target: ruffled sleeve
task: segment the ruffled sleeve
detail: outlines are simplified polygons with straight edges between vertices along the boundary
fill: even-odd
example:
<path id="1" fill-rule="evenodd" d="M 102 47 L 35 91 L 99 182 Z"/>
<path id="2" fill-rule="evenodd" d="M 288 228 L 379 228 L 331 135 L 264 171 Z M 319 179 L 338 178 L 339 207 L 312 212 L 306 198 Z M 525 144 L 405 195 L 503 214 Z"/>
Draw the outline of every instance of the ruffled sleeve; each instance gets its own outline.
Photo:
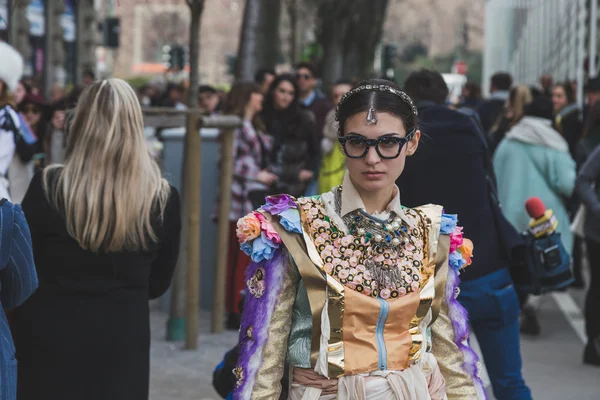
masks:
<path id="1" fill-rule="evenodd" d="M 449 250 L 447 279 L 440 314 L 432 326 L 432 352 L 436 358 L 446 381 L 446 392 L 449 400 L 458 399 L 462 400 L 481 399 L 486 399 L 485 389 L 479 375 L 480 366 L 477 355 L 470 346 L 468 341 L 469 331 L 467 312 L 457 299 L 459 291 L 459 275 L 461 270 L 471 264 L 471 259 L 473 255 L 473 245 L 470 240 L 463 238 L 462 227 L 457 225 L 457 215 L 442 214 L 441 235 L 449 235 L 449 249 L 445 247 L 444 252 Z"/>
<path id="2" fill-rule="evenodd" d="M 295 201 L 290 196 L 274 196 L 267 199 L 266 205 L 239 220 L 237 226 L 237 234 L 242 250 L 251 257 L 253 262 L 246 270 L 246 288 L 247 292 L 240 329 L 238 363 L 234 371 L 237 380 L 234 399 L 279 399 L 281 391 L 281 382 L 285 369 L 285 362 L 292 319 L 292 315 L 289 311 L 294 306 L 299 278 L 297 270 L 282 242 L 281 238 L 265 215 L 278 216 L 280 224 L 289 232 L 301 233 L 300 218 Z"/>

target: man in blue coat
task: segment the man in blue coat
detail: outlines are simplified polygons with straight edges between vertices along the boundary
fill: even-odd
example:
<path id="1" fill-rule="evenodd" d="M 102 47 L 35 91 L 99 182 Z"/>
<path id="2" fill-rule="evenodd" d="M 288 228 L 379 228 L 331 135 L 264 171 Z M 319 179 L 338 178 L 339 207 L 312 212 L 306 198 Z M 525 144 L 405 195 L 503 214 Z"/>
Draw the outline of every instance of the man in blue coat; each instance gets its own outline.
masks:
<path id="1" fill-rule="evenodd" d="M 405 83 L 404 90 L 415 102 L 418 108 L 420 128 L 422 135 L 421 143 L 416 154 L 406 159 L 406 168 L 397 183 L 400 189 L 402 204 L 409 207 L 430 203 L 445 204 L 445 213 L 458 214 L 465 236 L 473 241 L 475 247 L 473 265 L 462 273 L 459 300 L 468 311 L 471 325 L 480 345 L 496 398 L 500 400 L 531 400 L 531 394 L 522 377 L 521 371 L 522 365 L 519 342 L 519 302 L 509 274 L 507 256 L 501 243 L 502 228 L 497 223 L 490 186 L 494 180 L 489 151 L 483 134 L 471 117 L 445 106 L 448 89 L 442 77 L 437 71 L 421 70 L 410 74 Z"/>
<path id="2" fill-rule="evenodd" d="M 0 199 L 0 336 L 0 370 L 4 372 L 0 376 L 0 400 L 16 400 L 17 362 L 15 358 L 15 350 L 6 315 L 4 310 L 14 308 L 22 304 L 37 288 L 38 280 L 34 262 L 30 232 L 23 213 L 19 205 L 14 205 L 4 199 Z"/>

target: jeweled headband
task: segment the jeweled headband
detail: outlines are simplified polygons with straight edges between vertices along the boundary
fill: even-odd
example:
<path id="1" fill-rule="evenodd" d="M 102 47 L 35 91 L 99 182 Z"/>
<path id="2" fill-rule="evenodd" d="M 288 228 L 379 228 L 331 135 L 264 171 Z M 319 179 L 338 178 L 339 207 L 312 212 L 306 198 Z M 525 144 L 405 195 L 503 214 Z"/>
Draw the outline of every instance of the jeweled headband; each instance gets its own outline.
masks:
<path id="1" fill-rule="evenodd" d="M 404 92 L 387 85 L 375 85 L 367 84 L 355 88 L 345 94 L 341 99 L 337 106 L 335 115 L 336 121 L 339 121 L 339 112 L 340 108 L 348 98 L 352 96 L 357 93 L 364 91 L 374 91 L 389 92 L 397 96 L 410 106 L 414 115 L 417 116 L 418 112 L 416 107 L 409 96 Z M 369 114 L 371 116 L 371 110 Z"/>

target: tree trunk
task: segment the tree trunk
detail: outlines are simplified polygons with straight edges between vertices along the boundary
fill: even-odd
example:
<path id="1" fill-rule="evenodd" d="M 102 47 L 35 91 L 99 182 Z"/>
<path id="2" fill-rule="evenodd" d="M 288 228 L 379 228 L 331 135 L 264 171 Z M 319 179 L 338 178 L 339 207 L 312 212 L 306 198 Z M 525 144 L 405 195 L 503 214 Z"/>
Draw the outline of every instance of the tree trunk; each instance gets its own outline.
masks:
<path id="1" fill-rule="evenodd" d="M 320 68 L 323 85 L 326 88 L 338 79 L 342 77 L 344 65 L 344 42 L 349 26 L 349 18 L 352 12 L 353 7 L 356 3 L 356 0 L 347 0 L 343 2 L 339 2 L 334 0 L 326 0 L 321 3 L 318 11 L 320 28 L 319 39 L 323 52 L 323 56 Z"/>
<path id="2" fill-rule="evenodd" d="M 236 80 L 253 80 L 255 72 L 261 68 L 272 68 L 276 65 L 279 52 L 279 23 L 281 8 L 281 0 L 248 0 L 245 7 L 243 24 L 241 34 L 238 56 L 236 76 Z"/>
<path id="3" fill-rule="evenodd" d="M 350 22 L 344 45 L 344 62 L 343 77 L 348 78 L 363 79 L 372 76 L 374 61 L 377 46 L 381 40 L 382 32 L 389 0 L 360 0 L 354 9 Z"/>

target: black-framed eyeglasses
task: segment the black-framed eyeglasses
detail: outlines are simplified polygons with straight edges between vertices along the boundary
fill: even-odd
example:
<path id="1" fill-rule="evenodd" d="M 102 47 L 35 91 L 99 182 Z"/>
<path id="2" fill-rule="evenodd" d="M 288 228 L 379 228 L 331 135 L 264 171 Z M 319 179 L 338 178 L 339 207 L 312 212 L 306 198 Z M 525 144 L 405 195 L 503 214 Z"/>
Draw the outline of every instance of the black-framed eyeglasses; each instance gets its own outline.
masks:
<path id="1" fill-rule="evenodd" d="M 383 159 L 394 159 L 399 156 L 404 145 L 412 139 L 416 131 L 414 128 L 406 137 L 390 136 L 383 136 L 377 139 L 368 139 L 362 136 L 353 133 L 343 137 L 338 137 L 338 141 L 342 146 L 347 157 L 357 159 L 365 157 L 371 147 L 375 147 L 377 154 Z"/>

